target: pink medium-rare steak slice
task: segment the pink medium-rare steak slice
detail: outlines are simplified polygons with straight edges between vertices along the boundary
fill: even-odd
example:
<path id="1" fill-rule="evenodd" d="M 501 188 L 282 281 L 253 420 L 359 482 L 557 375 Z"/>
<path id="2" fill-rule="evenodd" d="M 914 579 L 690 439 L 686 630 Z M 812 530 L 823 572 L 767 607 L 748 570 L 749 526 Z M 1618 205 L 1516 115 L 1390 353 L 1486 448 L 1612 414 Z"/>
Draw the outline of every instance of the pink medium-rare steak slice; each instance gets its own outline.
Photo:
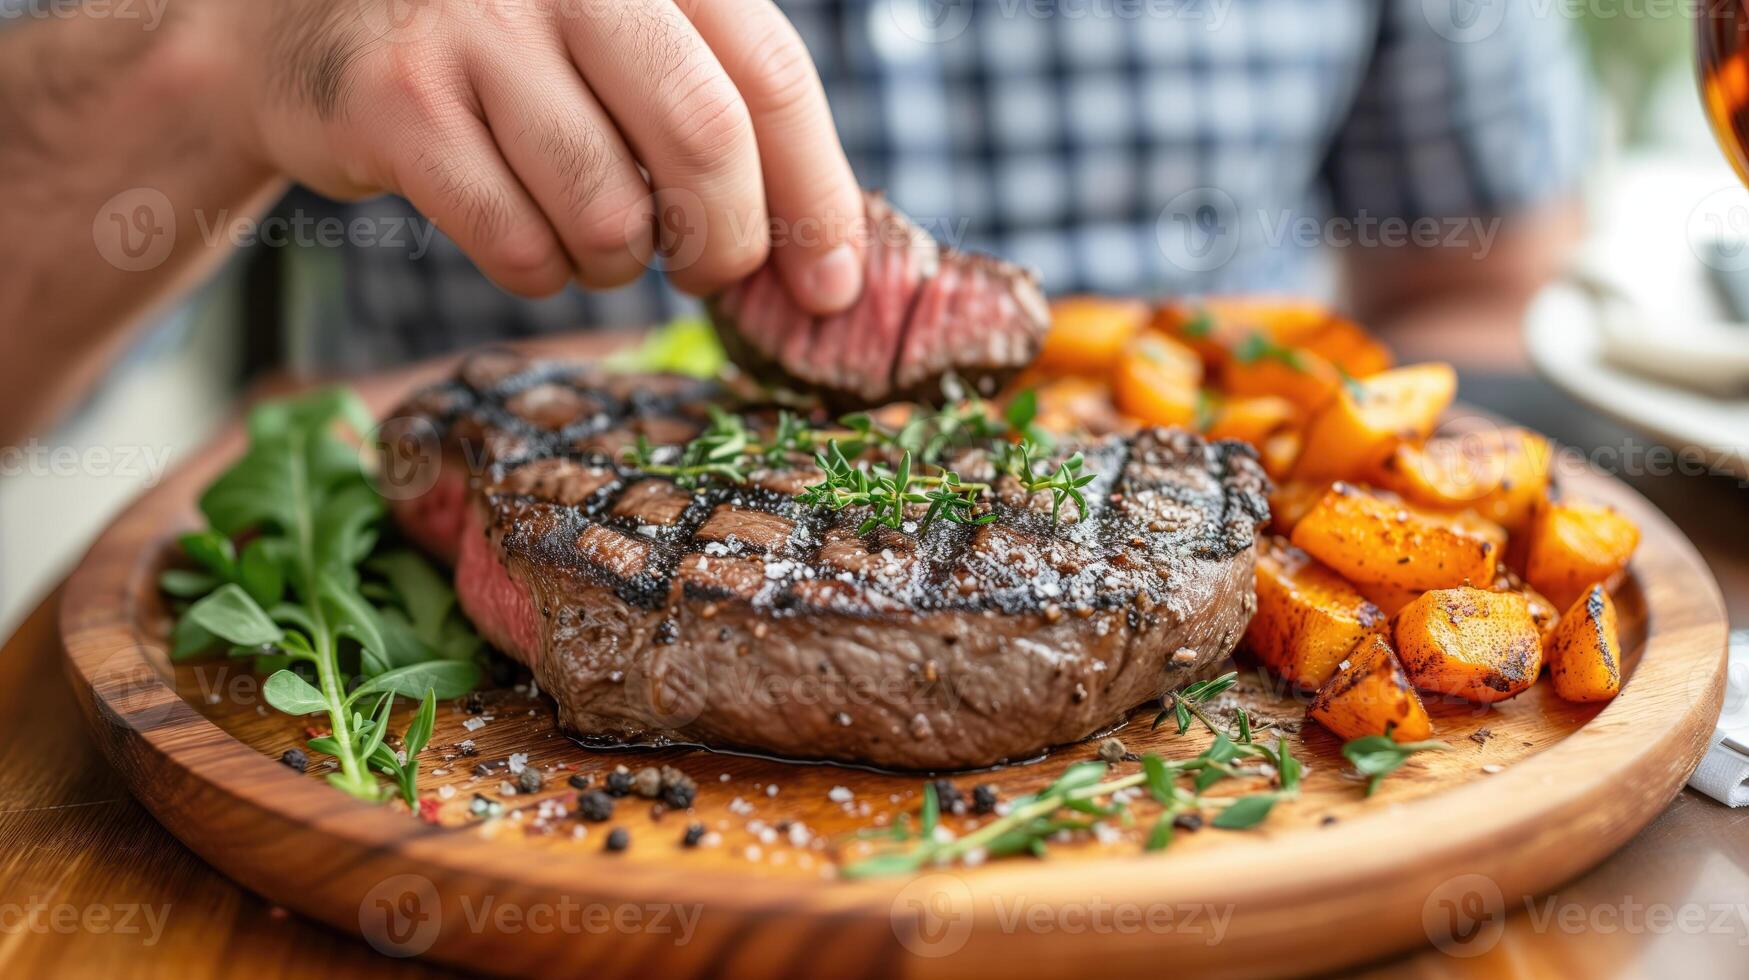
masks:
<path id="1" fill-rule="evenodd" d="M 1218 670 L 1252 616 L 1254 532 L 1267 513 L 1263 477 L 1248 450 L 1174 431 L 1150 430 L 1089 448 L 1089 467 L 1103 476 L 1087 490 L 1091 513 L 1072 523 L 1052 525 L 1035 499 L 991 503 L 996 522 L 974 526 L 936 523 L 924 538 L 885 527 L 860 535 L 861 514 L 808 508 L 771 480 L 692 491 L 678 515 L 666 499 L 628 514 L 621 505 L 633 494 L 652 500 L 648 476 L 596 456 L 496 465 L 473 504 L 458 572 L 459 601 L 484 634 L 530 668 L 558 704 L 562 725 L 588 738 L 643 743 L 692 743 L 902 768 L 955 770 L 1024 757 L 1104 730 L 1142 702 Z M 581 504 L 560 503 L 542 489 L 569 481 L 592 485 L 605 476 L 610 482 Z"/>
<path id="2" fill-rule="evenodd" d="M 836 407 L 866 407 L 905 397 L 932 403 L 940 398 L 942 379 L 951 372 L 989 394 L 998 381 L 1033 360 L 1050 322 L 1047 303 L 1034 277 L 1024 269 L 989 256 L 942 247 L 878 194 L 868 193 L 865 280 L 862 296 L 847 311 L 828 317 L 812 317 L 794 304 L 773 263 L 707 303 L 715 326 L 732 358 L 754 376 L 814 391 Z"/>

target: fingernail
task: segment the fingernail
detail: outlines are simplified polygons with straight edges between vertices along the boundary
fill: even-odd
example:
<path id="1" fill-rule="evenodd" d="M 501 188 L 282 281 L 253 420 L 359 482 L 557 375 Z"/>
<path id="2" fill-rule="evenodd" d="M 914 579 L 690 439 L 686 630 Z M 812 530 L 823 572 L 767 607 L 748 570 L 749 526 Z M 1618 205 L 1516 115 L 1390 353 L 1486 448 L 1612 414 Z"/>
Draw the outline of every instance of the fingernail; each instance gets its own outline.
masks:
<path id="1" fill-rule="evenodd" d="M 812 265 L 804 275 L 804 287 L 809 294 L 810 304 L 817 312 L 828 313 L 842 311 L 857 299 L 862 287 L 862 272 L 855 251 L 847 242 L 834 248 Z"/>

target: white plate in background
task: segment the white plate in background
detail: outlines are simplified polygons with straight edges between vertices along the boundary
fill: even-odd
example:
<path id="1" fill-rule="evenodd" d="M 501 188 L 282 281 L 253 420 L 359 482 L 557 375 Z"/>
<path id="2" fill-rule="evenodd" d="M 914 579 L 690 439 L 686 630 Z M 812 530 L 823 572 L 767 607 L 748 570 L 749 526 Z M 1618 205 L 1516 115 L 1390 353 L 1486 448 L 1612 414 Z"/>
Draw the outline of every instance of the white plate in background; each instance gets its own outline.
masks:
<path id="1" fill-rule="evenodd" d="M 1574 399 L 1679 451 L 1699 452 L 1711 469 L 1749 479 L 1749 397 L 1720 398 L 1653 380 L 1614 366 L 1604 356 L 1602 313 L 1597 293 L 1571 281 L 1561 281 L 1545 289 L 1533 303 L 1526 317 L 1525 340 L 1530 358 L 1541 375 Z M 1659 327 L 1648 321 L 1648 331 Z M 1749 345 L 1749 330 L 1745 331 L 1745 343 Z"/>

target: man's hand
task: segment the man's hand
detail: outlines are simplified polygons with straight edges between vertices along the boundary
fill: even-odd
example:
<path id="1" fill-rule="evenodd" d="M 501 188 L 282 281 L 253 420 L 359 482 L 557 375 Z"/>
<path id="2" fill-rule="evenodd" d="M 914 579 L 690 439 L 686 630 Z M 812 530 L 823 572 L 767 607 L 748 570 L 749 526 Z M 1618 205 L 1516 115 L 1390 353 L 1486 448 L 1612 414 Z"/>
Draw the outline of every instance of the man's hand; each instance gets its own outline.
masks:
<path id="1" fill-rule="evenodd" d="M 772 251 L 796 300 L 813 312 L 836 312 L 860 293 L 862 200 L 837 138 L 817 73 L 798 35 L 770 0 L 261 0 L 231 5 L 246 78 L 239 79 L 249 151 L 288 176 L 331 196 L 351 199 L 385 191 L 402 194 L 451 237 L 498 283 L 516 292 L 545 296 L 575 279 L 592 288 L 614 287 L 636 279 L 659 252 L 676 286 L 698 295 L 718 290 L 754 272 Z"/>

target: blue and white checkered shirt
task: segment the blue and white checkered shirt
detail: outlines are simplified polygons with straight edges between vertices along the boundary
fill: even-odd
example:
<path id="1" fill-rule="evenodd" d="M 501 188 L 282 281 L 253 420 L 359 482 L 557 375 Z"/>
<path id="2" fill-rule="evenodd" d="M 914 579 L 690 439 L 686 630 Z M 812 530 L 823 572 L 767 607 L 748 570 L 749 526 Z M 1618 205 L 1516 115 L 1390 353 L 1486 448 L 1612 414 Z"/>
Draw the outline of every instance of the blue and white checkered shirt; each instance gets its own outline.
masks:
<path id="1" fill-rule="evenodd" d="M 1559 10 L 1505 0 L 780 0 L 819 66 L 841 137 L 858 176 L 940 236 L 1034 266 L 1049 290 L 1159 295 L 1248 290 L 1320 291 L 1321 246 L 1369 239 L 1439 241 L 1464 234 L 1469 220 L 1507 214 L 1572 189 L 1585 148 L 1588 114 L 1578 53 Z M 604 325 L 658 322 L 690 307 L 654 274 L 624 290 L 593 294 L 574 289 L 542 302 L 524 302 L 496 290 L 440 232 L 425 256 L 381 244 L 347 250 L 343 314 L 308 318 L 298 331 L 298 357 L 306 366 L 367 368 L 493 339 Z M 406 218 L 406 203 L 383 198 L 348 209 L 350 217 Z"/>

